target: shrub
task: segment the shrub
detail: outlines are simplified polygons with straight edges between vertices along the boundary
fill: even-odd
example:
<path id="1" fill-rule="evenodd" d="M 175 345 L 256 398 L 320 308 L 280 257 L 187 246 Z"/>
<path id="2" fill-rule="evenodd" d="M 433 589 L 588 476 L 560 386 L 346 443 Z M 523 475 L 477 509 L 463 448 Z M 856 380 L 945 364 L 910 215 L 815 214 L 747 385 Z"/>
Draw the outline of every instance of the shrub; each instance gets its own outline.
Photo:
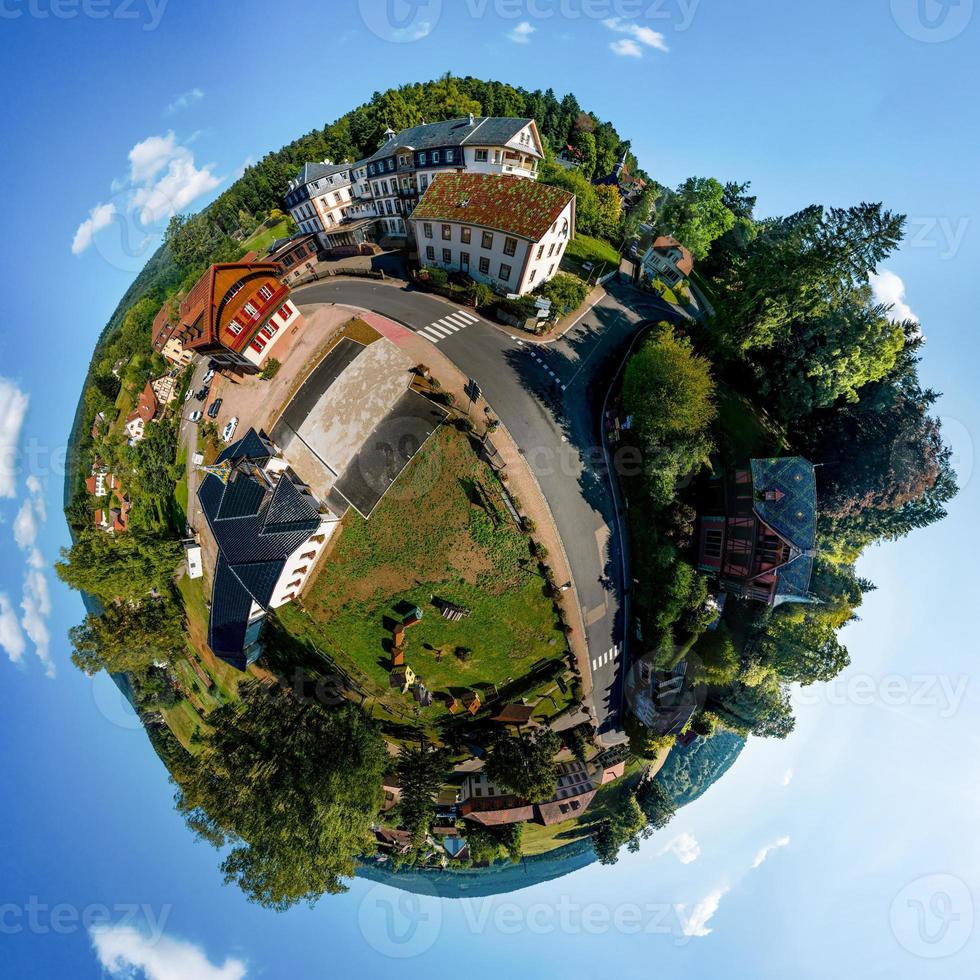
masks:
<path id="1" fill-rule="evenodd" d="M 426 266 L 423 270 L 423 274 L 429 283 L 437 288 L 446 286 L 449 280 L 448 273 L 440 267 L 436 266 Z"/>
<path id="2" fill-rule="evenodd" d="M 266 363 L 260 375 L 261 380 L 270 380 L 276 376 L 281 367 L 281 363 L 276 358 L 270 358 Z"/>

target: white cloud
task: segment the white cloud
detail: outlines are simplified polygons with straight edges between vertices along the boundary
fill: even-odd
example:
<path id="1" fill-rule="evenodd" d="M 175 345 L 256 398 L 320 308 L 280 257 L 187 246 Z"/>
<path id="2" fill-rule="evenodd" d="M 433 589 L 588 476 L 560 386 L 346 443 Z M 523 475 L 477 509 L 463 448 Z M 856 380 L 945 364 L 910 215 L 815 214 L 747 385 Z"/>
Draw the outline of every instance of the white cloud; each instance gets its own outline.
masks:
<path id="1" fill-rule="evenodd" d="M 415 41 L 420 40 L 428 36 L 433 29 L 433 24 L 428 21 L 421 21 L 417 24 L 409 27 L 392 30 L 391 35 L 394 40 L 401 41 Z"/>
<path id="2" fill-rule="evenodd" d="M 39 570 L 31 567 L 26 574 L 21 604 L 22 613 L 21 624 L 34 645 L 36 655 L 45 667 L 47 676 L 53 678 L 55 674 L 55 667 L 50 658 L 50 632 L 47 625 L 47 620 L 51 613 L 51 604 L 46 576 Z"/>
<path id="3" fill-rule="evenodd" d="M 200 168 L 196 168 L 193 155 L 185 147 L 178 147 L 167 165 L 166 173 L 154 183 L 150 182 L 136 190 L 132 203 L 138 210 L 141 223 L 147 225 L 181 212 L 198 197 L 218 187 L 222 180 L 212 172 L 210 165 Z"/>
<path id="4" fill-rule="evenodd" d="M 240 960 L 228 957 L 222 965 L 213 964 L 202 949 L 192 943 L 163 936 L 154 940 L 129 926 L 114 926 L 90 930 L 90 935 L 101 966 L 115 980 L 136 980 L 140 976 L 148 980 L 242 980 L 246 975 L 246 965 Z"/>
<path id="5" fill-rule="evenodd" d="M 170 115 L 188 108 L 205 98 L 202 90 L 196 87 L 178 95 L 174 99 L 166 108 L 166 114 Z"/>
<path id="6" fill-rule="evenodd" d="M 613 52 L 620 56 L 642 58 L 642 50 L 635 40 L 627 39 L 620 39 L 615 41 L 611 42 L 610 47 Z"/>
<path id="7" fill-rule="evenodd" d="M 26 642 L 19 623 L 17 615 L 6 593 L 0 593 L 0 646 L 4 649 L 11 660 L 16 663 L 20 663 L 26 648 Z"/>
<path id="8" fill-rule="evenodd" d="M 785 787 L 789 785 L 793 778 L 794 774 L 794 770 L 790 768 L 785 771 L 785 772 L 782 778 L 781 785 Z"/>
<path id="9" fill-rule="evenodd" d="M 114 203 L 100 204 L 91 209 L 88 218 L 81 222 L 76 231 L 72 243 L 71 249 L 72 253 L 77 255 L 82 253 L 91 245 L 95 235 L 98 231 L 110 224 L 116 214 L 116 207 Z"/>
<path id="10" fill-rule="evenodd" d="M 891 271 L 882 269 L 879 273 L 873 273 L 869 276 L 875 302 L 892 307 L 890 315 L 891 319 L 897 321 L 913 320 L 918 323 L 919 319 L 906 302 L 906 287 L 901 277 Z"/>
<path id="11" fill-rule="evenodd" d="M 16 478 L 20 437 L 30 398 L 13 382 L 0 377 L 0 497 L 13 499 L 16 495 Z"/>
<path id="12" fill-rule="evenodd" d="M 642 56 L 641 45 L 664 52 L 669 50 L 663 34 L 650 28 L 619 17 L 612 17 L 603 21 L 604 26 L 615 32 L 628 35 L 633 41 L 625 40 L 613 43 L 611 47 L 617 54 L 638 57 Z"/>
<path id="13" fill-rule="evenodd" d="M 778 849 L 788 846 L 790 842 L 790 836 L 784 836 L 763 847 L 757 854 L 751 867 L 755 869 L 761 866 L 772 852 Z"/>
<path id="14" fill-rule="evenodd" d="M 72 245 L 73 254 L 80 254 L 91 245 L 97 232 L 109 224 L 122 208 L 127 215 L 135 210 L 141 225 L 146 226 L 185 210 L 196 198 L 217 188 L 224 179 L 213 172 L 213 163 L 198 167 L 186 143 L 180 143 L 172 130 L 163 135 L 153 135 L 135 144 L 128 153 L 129 171 L 127 180 L 114 180 L 111 187 L 123 203 L 100 204 L 90 213 L 90 217 L 78 227 Z"/>
<path id="15" fill-rule="evenodd" d="M 679 862 L 683 864 L 688 864 L 693 862 L 701 855 L 700 844 L 690 832 L 682 832 L 666 844 L 658 854 L 659 857 L 669 852 L 673 853 Z"/>
<path id="16" fill-rule="evenodd" d="M 695 905 L 689 916 L 686 913 L 686 906 L 679 906 L 682 913 L 682 931 L 684 935 L 695 937 L 703 937 L 709 935 L 712 930 L 708 928 L 707 924 L 716 912 L 723 897 L 729 890 L 727 886 L 720 886 L 711 892 L 703 899 Z"/>
<path id="17" fill-rule="evenodd" d="M 522 21 L 515 26 L 511 31 L 507 33 L 507 37 L 513 42 L 523 44 L 528 43 L 532 34 L 537 30 L 529 21 Z"/>
<path id="18" fill-rule="evenodd" d="M 34 547 L 37 537 L 37 525 L 33 500 L 29 498 L 25 498 L 14 521 L 13 528 L 14 539 L 21 550 L 27 550 Z"/>

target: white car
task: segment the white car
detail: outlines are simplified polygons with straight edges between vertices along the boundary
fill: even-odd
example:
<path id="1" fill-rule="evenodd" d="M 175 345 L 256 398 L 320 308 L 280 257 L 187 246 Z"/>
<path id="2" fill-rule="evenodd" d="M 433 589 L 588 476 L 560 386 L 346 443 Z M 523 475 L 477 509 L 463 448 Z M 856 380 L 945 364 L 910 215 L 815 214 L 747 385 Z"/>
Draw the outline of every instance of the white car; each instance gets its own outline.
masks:
<path id="1" fill-rule="evenodd" d="M 192 423 L 196 424 L 200 422 L 202 417 L 202 411 L 197 410 L 188 415 L 188 421 Z"/>
<path id="2" fill-rule="evenodd" d="M 229 420 L 224 429 L 222 435 L 223 441 L 227 443 L 231 441 L 237 428 L 239 421 L 238 417 L 234 417 Z"/>
<path id="3" fill-rule="evenodd" d="M 209 369 L 205 375 L 203 379 L 203 385 L 208 386 L 213 379 L 215 375 L 215 369 Z"/>
<path id="4" fill-rule="evenodd" d="M 189 387 L 185 395 L 184 401 L 186 402 L 190 400 L 194 393 L 193 387 Z"/>

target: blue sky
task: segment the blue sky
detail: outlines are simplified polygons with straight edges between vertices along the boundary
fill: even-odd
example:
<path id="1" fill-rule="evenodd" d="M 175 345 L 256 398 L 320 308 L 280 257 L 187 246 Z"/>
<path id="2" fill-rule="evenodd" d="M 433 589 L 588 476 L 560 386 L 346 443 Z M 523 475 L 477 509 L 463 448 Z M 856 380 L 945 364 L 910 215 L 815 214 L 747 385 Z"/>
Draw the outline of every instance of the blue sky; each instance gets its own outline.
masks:
<path id="1" fill-rule="evenodd" d="M 944 11 L 937 0 L 694 2 L 425 2 L 394 28 L 378 3 L 253 3 L 84 3 L 6 0 L 0 12 L 0 51 L 7 75 L 0 174 L 6 224 L 0 248 L 12 303 L 0 329 L 0 549 L 0 733 L 5 845 L 0 860 L 0 920 L 5 974 L 13 976 L 280 977 L 381 973 L 426 977 L 452 961 L 479 978 L 516 962 L 536 976 L 605 971 L 624 977 L 663 975 L 967 977 L 980 959 L 980 939 L 970 933 L 980 871 L 975 600 L 978 495 L 974 467 L 980 214 L 977 199 L 980 23 L 970 0 Z M 348 895 L 279 916 L 257 909 L 221 883 L 213 850 L 193 840 L 173 811 L 165 772 L 106 681 L 88 681 L 70 666 L 65 634 L 83 610 L 47 569 L 67 537 L 59 512 L 64 445 L 92 344 L 154 243 L 168 206 L 196 210 L 232 181 L 245 164 L 396 83 L 434 77 L 446 70 L 568 92 L 629 137 L 644 167 L 664 184 L 695 174 L 752 181 L 762 214 L 877 199 L 910 216 L 910 240 L 888 263 L 881 293 L 913 310 L 929 339 L 922 377 L 945 394 L 940 406 L 965 485 L 946 523 L 868 554 L 861 571 L 880 585 L 846 635 L 854 664 L 836 684 L 799 698 L 797 731 L 785 743 L 752 743 L 726 778 L 635 855 L 488 903 L 418 903 L 358 881 Z M 389 943 L 388 921 L 411 941 Z M 102 905 L 110 926 L 91 936 Z"/>

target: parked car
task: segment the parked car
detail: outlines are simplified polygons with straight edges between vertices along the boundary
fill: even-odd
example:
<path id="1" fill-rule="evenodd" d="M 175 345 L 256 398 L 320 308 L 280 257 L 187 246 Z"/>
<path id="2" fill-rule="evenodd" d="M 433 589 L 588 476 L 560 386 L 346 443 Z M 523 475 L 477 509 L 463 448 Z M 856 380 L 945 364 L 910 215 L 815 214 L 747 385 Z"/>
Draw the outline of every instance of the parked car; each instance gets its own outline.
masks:
<path id="1" fill-rule="evenodd" d="M 194 410 L 188 417 L 188 421 L 192 423 L 196 424 L 200 422 L 202 418 L 202 412 L 198 410 Z"/>
<path id="2" fill-rule="evenodd" d="M 215 372 L 214 368 L 209 368 L 203 379 L 203 384 L 206 386 L 210 384 L 214 377 L 216 372 Z"/>
<path id="3" fill-rule="evenodd" d="M 239 421 L 238 417 L 232 417 L 224 428 L 222 435 L 223 441 L 227 443 L 231 441 L 237 428 Z"/>
<path id="4" fill-rule="evenodd" d="M 207 411 L 207 415 L 212 420 L 216 418 L 220 410 L 222 403 L 222 399 L 218 398 L 210 405 Z"/>
<path id="5" fill-rule="evenodd" d="M 206 400 L 208 396 L 209 392 L 209 388 L 205 386 L 198 391 L 195 396 L 198 401 L 202 402 Z"/>

